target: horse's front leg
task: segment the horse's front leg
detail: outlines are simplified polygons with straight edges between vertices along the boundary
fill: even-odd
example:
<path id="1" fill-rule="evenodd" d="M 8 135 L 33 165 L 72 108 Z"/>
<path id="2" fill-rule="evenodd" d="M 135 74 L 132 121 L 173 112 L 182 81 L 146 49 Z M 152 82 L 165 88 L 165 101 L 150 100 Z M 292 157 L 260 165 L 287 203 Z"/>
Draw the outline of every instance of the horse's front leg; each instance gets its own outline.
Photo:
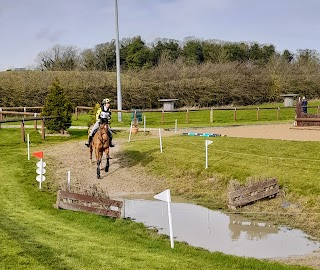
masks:
<path id="1" fill-rule="evenodd" d="M 92 164 L 92 154 L 93 150 L 92 143 L 89 148 L 90 152 L 90 157 L 89 155 L 90 159 L 90 164 Z"/>
<path id="2" fill-rule="evenodd" d="M 100 153 L 96 150 L 97 166 L 97 179 L 101 179 L 100 170 L 101 163 L 102 159 L 102 153 Z"/>

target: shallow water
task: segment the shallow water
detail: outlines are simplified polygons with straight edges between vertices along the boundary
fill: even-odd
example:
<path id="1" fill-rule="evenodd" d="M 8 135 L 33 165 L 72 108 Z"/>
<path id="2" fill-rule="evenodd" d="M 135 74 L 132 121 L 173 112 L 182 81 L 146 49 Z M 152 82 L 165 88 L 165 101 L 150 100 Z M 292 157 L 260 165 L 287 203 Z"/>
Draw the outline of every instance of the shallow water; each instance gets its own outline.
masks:
<path id="1" fill-rule="evenodd" d="M 173 233 L 175 241 L 184 241 L 193 246 L 197 247 L 201 247 L 210 251 L 217 251 L 233 255 L 258 258 L 271 258 L 304 255 L 312 252 L 320 247 L 320 243 L 312 240 L 306 234 L 299 230 L 275 226 L 270 223 L 261 222 L 257 221 L 253 222 L 237 214 L 233 215 L 229 215 L 216 211 L 210 210 L 201 206 L 187 203 L 171 203 L 171 208 L 173 227 Z M 143 223 L 148 227 L 158 228 L 159 233 L 169 235 L 169 230 L 167 208 L 167 203 L 161 201 L 125 199 L 124 216 Z"/>

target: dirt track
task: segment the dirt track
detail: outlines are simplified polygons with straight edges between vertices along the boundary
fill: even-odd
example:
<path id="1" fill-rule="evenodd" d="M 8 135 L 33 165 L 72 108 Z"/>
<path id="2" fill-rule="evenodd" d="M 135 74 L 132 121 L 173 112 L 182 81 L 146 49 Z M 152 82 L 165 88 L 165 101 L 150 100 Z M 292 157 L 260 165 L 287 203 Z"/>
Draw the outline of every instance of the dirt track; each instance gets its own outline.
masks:
<path id="1" fill-rule="evenodd" d="M 114 197 L 131 194 L 154 194 L 163 190 L 165 180 L 156 178 L 146 174 L 141 166 L 135 165 L 130 167 L 127 161 L 119 155 L 121 149 L 121 145 L 124 141 L 115 139 L 116 147 L 111 149 L 110 170 L 108 174 L 102 171 L 102 179 L 96 180 L 96 166 L 89 163 L 89 153 L 88 149 L 83 142 L 67 142 L 45 149 L 46 157 L 53 162 L 56 166 L 54 173 L 56 180 L 61 183 L 66 182 L 67 176 L 67 171 L 71 170 L 71 183 L 79 183 L 84 186 L 95 184 L 108 191 L 110 197 Z M 263 138 L 302 141 L 320 141 L 320 129 L 296 129 L 290 124 L 280 124 L 278 125 L 264 125 L 208 128 L 196 129 L 185 129 L 179 133 L 192 131 L 210 133 L 215 133 L 230 137 Z M 308 265 L 320 270 L 320 250 L 307 256 L 284 259 L 280 260 L 282 261 L 295 264 Z M 174 131 L 163 131 L 162 136 L 168 136 L 174 134 Z M 158 136 L 157 131 L 150 131 L 151 135 Z M 105 164 L 105 160 L 103 160 L 103 165 Z"/>

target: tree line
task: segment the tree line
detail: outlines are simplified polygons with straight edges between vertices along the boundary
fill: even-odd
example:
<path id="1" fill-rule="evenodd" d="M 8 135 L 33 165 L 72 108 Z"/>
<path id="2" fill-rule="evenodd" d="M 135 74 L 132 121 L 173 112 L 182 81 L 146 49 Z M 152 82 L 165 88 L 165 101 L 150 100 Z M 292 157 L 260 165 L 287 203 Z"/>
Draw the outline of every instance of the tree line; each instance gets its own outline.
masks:
<path id="1" fill-rule="evenodd" d="M 217 40 L 202 40 L 191 37 L 185 39 L 182 42 L 174 39 L 156 39 L 149 45 L 139 36 L 131 38 L 125 38 L 120 41 L 120 62 L 122 70 L 129 70 L 146 69 L 156 67 L 163 57 L 172 61 L 180 59 L 189 65 L 196 65 L 205 63 L 248 62 L 261 65 L 267 64 L 272 58 L 277 57 L 289 62 L 297 61 L 302 58 L 318 58 L 318 54 L 316 51 L 307 49 L 303 50 L 298 50 L 295 54 L 286 49 L 281 53 L 276 52 L 274 45 L 262 45 L 255 42 L 251 43 L 239 42 L 228 42 Z M 95 45 L 93 48 L 81 50 L 75 46 L 64 46 L 58 44 L 47 50 L 39 53 L 36 59 L 37 69 L 52 71 L 64 71 L 79 70 L 90 71 L 94 70 L 101 71 L 112 71 L 116 70 L 116 50 L 115 39 L 108 42 Z"/>
<path id="2" fill-rule="evenodd" d="M 320 72 L 319 57 L 317 52 L 309 49 L 298 50 L 296 55 L 286 50 L 281 54 L 276 52 L 273 45 L 266 45 L 238 43 L 231 43 L 216 41 L 203 41 L 195 39 L 186 39 L 182 44 L 175 40 L 161 39 L 155 41 L 152 46 L 147 46 L 140 36 L 135 38 L 122 40 L 120 53 L 122 70 L 121 75 L 123 109 L 140 108 L 159 108 L 163 105 L 157 101 L 164 98 L 177 98 L 176 107 L 205 107 L 231 105 L 249 105 L 283 100 L 279 94 L 292 93 L 304 95 L 309 99 L 320 97 Z M 107 96 L 113 101 L 112 107 L 116 108 L 117 93 L 115 59 L 115 43 L 111 42 L 97 45 L 92 49 L 80 51 L 73 47 L 57 45 L 47 51 L 38 54 L 38 70 L 0 72 L 0 107 L 9 106 L 42 106 L 48 93 L 50 86 L 57 78 L 72 106 L 93 106 Z"/>

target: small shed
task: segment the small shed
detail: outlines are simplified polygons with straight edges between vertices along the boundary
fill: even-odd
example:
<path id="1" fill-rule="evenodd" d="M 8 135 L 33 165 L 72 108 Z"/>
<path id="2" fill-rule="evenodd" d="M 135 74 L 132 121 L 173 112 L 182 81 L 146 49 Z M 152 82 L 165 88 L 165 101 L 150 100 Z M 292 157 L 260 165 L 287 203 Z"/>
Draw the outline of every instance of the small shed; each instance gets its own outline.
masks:
<path id="1" fill-rule="evenodd" d="M 174 102 L 178 100 L 179 99 L 160 99 L 157 101 L 162 102 L 163 102 L 163 110 L 166 111 L 170 111 L 174 110 Z"/>
<path id="2" fill-rule="evenodd" d="M 298 94 L 294 94 L 290 93 L 292 94 L 281 94 L 280 96 L 284 97 L 284 107 L 293 107 L 294 105 L 294 99 L 297 95 L 298 97 Z"/>

